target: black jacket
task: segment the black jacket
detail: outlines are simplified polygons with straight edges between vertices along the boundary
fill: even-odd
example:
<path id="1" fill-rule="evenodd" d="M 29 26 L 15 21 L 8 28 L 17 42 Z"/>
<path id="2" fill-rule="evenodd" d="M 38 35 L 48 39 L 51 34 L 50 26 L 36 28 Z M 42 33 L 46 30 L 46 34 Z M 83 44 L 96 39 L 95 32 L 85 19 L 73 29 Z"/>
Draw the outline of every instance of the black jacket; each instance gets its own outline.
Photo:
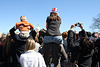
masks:
<path id="1" fill-rule="evenodd" d="M 91 67 L 92 60 L 93 52 L 94 52 L 93 49 L 90 53 L 84 52 L 85 53 L 81 52 L 80 53 L 78 60 L 78 66 L 81 67 Z"/>
<path id="2" fill-rule="evenodd" d="M 93 54 L 93 51 L 92 51 L 89 53 L 84 52 L 84 53 L 80 51 L 79 47 L 80 45 L 80 40 L 76 40 L 74 36 L 74 32 L 71 30 L 69 30 L 68 33 L 68 44 L 70 51 L 72 54 L 71 62 L 72 60 L 72 62 L 77 61 L 78 61 L 78 63 L 79 67 L 91 67 L 91 63 Z M 85 30 L 82 30 L 80 33 L 80 37 L 86 37 L 87 36 Z"/>
<path id="3" fill-rule="evenodd" d="M 94 44 L 97 49 L 96 50 L 97 54 L 97 58 L 100 63 L 100 38 L 98 38 L 95 43 L 96 44 Z"/>
<path id="4" fill-rule="evenodd" d="M 68 33 L 68 40 L 67 38 L 68 42 L 68 49 L 70 50 L 71 54 L 71 60 L 72 62 L 77 61 L 78 61 L 78 63 L 79 67 L 90 67 L 91 66 L 90 62 L 91 64 L 91 60 L 92 58 L 93 52 L 89 53 L 85 53 L 87 54 L 80 52 L 79 45 L 80 47 L 80 40 L 76 40 L 74 35 L 76 34 L 71 30 L 69 30 Z M 82 37 L 86 37 L 87 36 L 85 30 L 82 30 L 80 33 L 81 38 Z"/>
<path id="5" fill-rule="evenodd" d="M 68 33 L 68 40 L 67 38 L 68 44 L 68 51 L 71 52 L 71 62 L 73 62 L 74 64 L 75 59 L 76 61 L 79 53 L 79 41 L 75 39 L 74 34 L 75 33 L 71 30 L 69 30 Z"/>
<path id="6" fill-rule="evenodd" d="M 32 36 L 29 36 L 28 38 L 21 38 L 18 34 L 15 34 L 15 31 L 16 31 L 15 27 L 13 27 L 12 29 L 10 29 L 10 34 L 11 34 L 11 36 L 13 39 L 14 40 L 14 43 L 11 45 L 11 56 L 12 56 L 12 63 L 13 63 L 13 67 L 21 67 L 21 64 L 20 65 L 19 59 L 21 54 L 21 55 L 24 51 L 25 50 L 25 43 L 26 43 L 26 41 L 28 38 L 34 38 L 35 36 L 33 37 Z M 34 31 L 31 31 L 31 34 L 33 34 L 36 35 L 36 32 L 34 33 Z M 32 32 L 33 32 L 33 33 Z"/>

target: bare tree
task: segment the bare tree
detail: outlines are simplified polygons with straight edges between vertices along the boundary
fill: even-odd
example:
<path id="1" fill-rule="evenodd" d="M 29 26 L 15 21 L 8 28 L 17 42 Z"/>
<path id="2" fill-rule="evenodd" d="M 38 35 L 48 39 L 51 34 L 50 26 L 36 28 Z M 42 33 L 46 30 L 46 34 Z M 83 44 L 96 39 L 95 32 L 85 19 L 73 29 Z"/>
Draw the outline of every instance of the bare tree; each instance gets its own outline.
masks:
<path id="1" fill-rule="evenodd" d="M 97 15 L 98 16 L 93 18 L 93 24 L 89 27 L 93 30 L 98 29 L 100 32 L 100 13 Z"/>

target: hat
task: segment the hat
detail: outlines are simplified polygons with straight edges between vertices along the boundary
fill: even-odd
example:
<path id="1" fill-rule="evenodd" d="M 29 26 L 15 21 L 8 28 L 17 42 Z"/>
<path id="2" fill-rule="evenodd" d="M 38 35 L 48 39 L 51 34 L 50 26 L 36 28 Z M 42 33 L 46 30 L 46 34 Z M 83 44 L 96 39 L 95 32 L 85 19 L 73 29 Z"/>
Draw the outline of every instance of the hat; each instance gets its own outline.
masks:
<path id="1" fill-rule="evenodd" d="M 58 13 L 58 8 L 52 8 L 52 9 L 51 13 L 52 12 Z"/>

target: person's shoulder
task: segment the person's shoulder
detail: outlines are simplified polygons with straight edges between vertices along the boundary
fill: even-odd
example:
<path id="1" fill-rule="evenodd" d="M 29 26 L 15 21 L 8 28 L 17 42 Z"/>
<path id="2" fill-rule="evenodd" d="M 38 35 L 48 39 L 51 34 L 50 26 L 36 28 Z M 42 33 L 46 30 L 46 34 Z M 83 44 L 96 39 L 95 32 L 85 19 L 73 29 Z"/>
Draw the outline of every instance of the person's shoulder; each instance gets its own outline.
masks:
<path id="1" fill-rule="evenodd" d="M 50 19 L 50 16 L 47 16 L 47 19 Z"/>
<path id="2" fill-rule="evenodd" d="M 27 53 L 23 53 L 19 56 L 25 56 L 26 54 Z"/>
<path id="3" fill-rule="evenodd" d="M 20 56 L 20 61 L 25 61 L 27 57 L 28 56 L 24 53 L 23 52 Z"/>
<path id="4" fill-rule="evenodd" d="M 40 46 L 40 44 L 36 42 L 35 44 Z"/>
<path id="5" fill-rule="evenodd" d="M 37 56 L 40 58 L 43 57 L 40 53 L 37 52 Z"/>
<path id="6" fill-rule="evenodd" d="M 94 42 L 96 43 L 100 43 L 100 37 Z"/>
<path id="7" fill-rule="evenodd" d="M 24 60 L 26 56 L 23 52 L 20 56 L 20 59 L 23 60 Z"/>

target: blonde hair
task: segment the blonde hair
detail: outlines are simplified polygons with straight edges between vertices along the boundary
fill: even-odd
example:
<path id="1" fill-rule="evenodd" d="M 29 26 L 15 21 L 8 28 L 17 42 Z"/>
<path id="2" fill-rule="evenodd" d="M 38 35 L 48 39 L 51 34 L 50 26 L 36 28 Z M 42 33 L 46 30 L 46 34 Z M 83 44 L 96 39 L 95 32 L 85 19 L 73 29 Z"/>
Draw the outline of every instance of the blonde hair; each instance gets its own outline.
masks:
<path id="1" fill-rule="evenodd" d="M 25 52 L 29 50 L 34 50 L 36 47 L 35 41 L 31 38 L 27 39 L 27 41 L 25 47 Z"/>
<path id="2" fill-rule="evenodd" d="M 20 19 L 22 21 L 27 21 L 27 20 L 26 16 L 21 16 Z"/>

